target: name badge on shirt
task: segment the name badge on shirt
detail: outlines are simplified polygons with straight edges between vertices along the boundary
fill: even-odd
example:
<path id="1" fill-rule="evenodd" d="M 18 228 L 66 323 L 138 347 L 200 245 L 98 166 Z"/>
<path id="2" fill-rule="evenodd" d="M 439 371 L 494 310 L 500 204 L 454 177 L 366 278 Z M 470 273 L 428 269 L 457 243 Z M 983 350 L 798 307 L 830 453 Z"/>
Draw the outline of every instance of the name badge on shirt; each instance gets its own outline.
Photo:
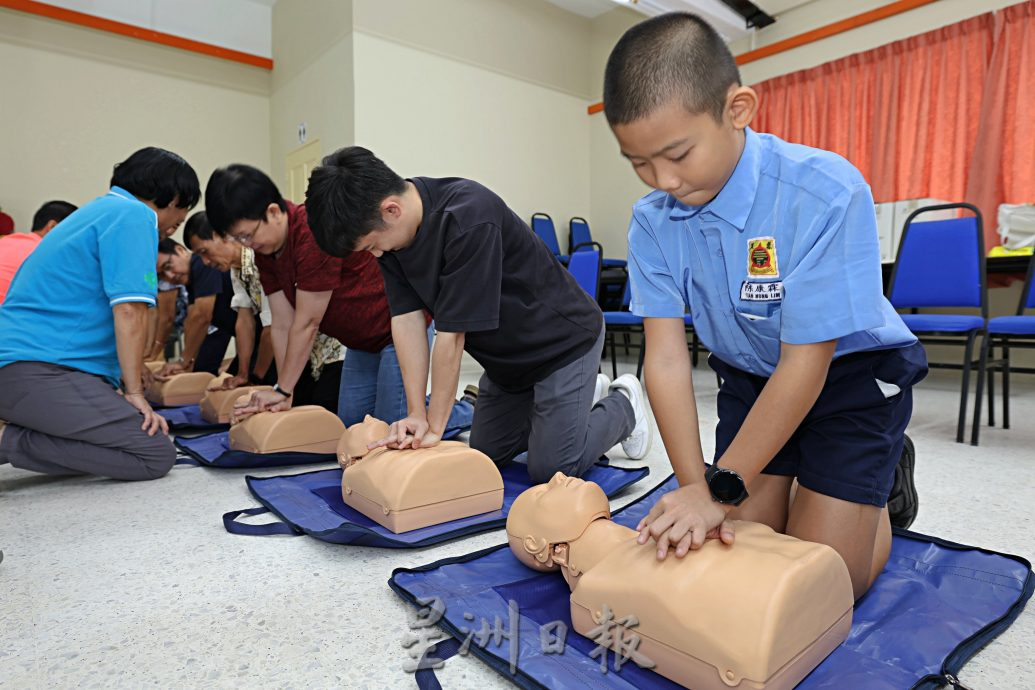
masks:
<path id="1" fill-rule="evenodd" d="M 775 277 L 779 275 L 774 236 L 748 239 L 748 277 L 756 276 Z"/>
<path id="2" fill-rule="evenodd" d="M 766 282 L 744 281 L 742 284 L 740 298 L 743 301 L 766 302 L 772 302 L 781 301 L 783 296 L 783 281 Z"/>

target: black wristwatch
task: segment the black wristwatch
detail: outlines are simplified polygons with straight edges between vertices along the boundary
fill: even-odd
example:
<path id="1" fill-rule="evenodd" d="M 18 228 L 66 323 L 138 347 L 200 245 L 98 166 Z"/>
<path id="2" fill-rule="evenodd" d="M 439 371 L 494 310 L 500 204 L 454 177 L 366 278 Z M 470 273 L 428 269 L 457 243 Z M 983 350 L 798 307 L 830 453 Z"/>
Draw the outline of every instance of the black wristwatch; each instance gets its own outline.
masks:
<path id="1" fill-rule="evenodd" d="M 287 391 L 280 387 L 279 383 L 275 383 L 272 389 L 275 392 L 284 396 L 288 398 L 292 397 L 292 391 Z"/>
<path id="2" fill-rule="evenodd" d="M 734 470 L 719 467 L 716 463 L 706 468 L 705 478 L 713 499 L 719 503 L 738 506 L 749 497 L 743 478 Z"/>

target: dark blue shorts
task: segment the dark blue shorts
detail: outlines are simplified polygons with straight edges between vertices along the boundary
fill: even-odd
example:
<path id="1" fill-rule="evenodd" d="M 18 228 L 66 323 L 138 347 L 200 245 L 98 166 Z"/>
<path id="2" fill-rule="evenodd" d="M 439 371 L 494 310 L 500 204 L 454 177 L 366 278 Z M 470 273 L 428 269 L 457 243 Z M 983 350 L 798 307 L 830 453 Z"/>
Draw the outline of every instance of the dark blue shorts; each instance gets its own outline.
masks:
<path id="1" fill-rule="evenodd" d="M 912 412 L 912 386 L 927 374 L 927 359 L 923 347 L 916 343 L 907 347 L 850 354 L 835 359 L 831 364 L 825 384 L 815 404 L 791 438 L 764 469 L 762 473 L 796 477 L 800 485 L 818 493 L 857 503 L 884 507 L 892 487 L 895 469 L 902 452 L 904 434 Z M 712 355 L 708 362 L 722 379 L 717 401 L 719 421 L 716 430 L 716 461 L 726 451 L 768 379 L 735 368 Z M 886 397 L 877 380 L 900 387 L 900 392 Z"/>

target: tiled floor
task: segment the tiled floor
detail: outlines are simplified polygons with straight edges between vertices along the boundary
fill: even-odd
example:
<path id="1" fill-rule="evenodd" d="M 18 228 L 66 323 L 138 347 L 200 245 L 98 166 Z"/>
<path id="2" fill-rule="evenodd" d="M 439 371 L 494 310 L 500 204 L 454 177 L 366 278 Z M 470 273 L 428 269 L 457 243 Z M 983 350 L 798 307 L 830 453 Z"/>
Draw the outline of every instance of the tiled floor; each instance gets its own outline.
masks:
<path id="1" fill-rule="evenodd" d="M 221 527 L 221 513 L 254 505 L 242 479 L 245 474 L 278 474 L 297 470 L 258 472 L 179 467 L 161 481 L 140 483 L 40 476 L 0 466 L 0 546 L 6 557 L 0 567 L 0 688 L 205 688 L 266 687 L 357 688 L 414 687 L 413 678 L 402 671 L 407 609 L 385 584 L 394 567 L 418 565 L 501 543 L 500 531 L 414 552 L 335 546 L 307 538 L 254 538 L 230 535 Z M 918 450 L 917 482 L 922 503 L 915 530 L 1028 557 L 1035 556 L 1035 379 L 1018 375 L 1014 386 L 1012 430 L 985 429 L 979 449 L 954 443 L 958 373 L 935 372 L 918 388 L 911 432 Z M 1011 628 L 966 666 L 960 678 L 974 688 L 1030 687 L 1035 643 L 1035 613 L 1028 609 Z M 451 660 L 439 675 L 445 687 L 507 687 L 507 683 L 473 658 Z M 711 453 L 716 379 L 703 364 L 694 372 L 706 455 Z M 628 502 L 670 473 L 663 448 L 657 441 L 647 461 L 653 476 L 615 501 L 616 506 Z M 478 368 L 466 359 L 460 387 L 477 381 Z"/>

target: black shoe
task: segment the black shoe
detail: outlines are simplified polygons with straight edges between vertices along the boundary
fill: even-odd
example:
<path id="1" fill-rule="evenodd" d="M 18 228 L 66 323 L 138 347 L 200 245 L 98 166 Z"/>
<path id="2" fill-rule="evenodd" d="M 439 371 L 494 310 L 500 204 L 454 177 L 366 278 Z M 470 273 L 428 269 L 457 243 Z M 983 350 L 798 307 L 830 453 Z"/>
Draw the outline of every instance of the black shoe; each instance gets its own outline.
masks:
<path id="1" fill-rule="evenodd" d="M 469 385 L 465 387 L 463 396 L 461 397 L 461 401 L 467 402 L 473 406 L 475 405 L 479 392 L 478 386 L 473 385 Z"/>
<path id="2" fill-rule="evenodd" d="M 909 527 L 914 521 L 918 512 L 918 496 L 914 481 L 915 453 L 914 445 L 909 437 L 905 435 L 902 454 L 895 471 L 894 483 L 887 503 L 891 525 L 904 529 Z"/>

